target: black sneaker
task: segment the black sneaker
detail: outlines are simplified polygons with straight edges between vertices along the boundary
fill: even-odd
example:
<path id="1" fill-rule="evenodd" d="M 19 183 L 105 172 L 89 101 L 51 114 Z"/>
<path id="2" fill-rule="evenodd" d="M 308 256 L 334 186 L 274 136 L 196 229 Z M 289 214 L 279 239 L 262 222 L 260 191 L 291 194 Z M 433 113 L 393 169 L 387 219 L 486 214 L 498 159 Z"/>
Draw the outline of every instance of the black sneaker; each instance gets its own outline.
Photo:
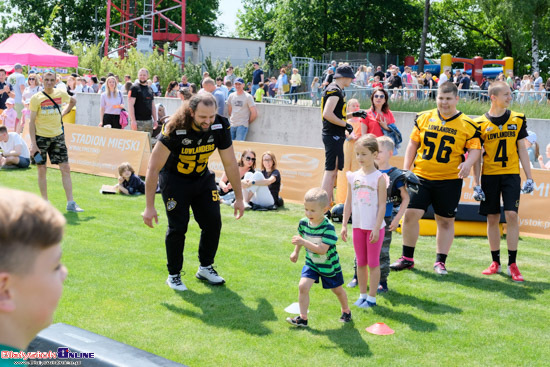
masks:
<path id="1" fill-rule="evenodd" d="M 406 269 L 410 269 L 414 268 L 414 261 L 412 261 L 405 259 L 402 255 L 397 261 L 390 265 L 390 269 L 396 271 L 398 271 Z"/>
<path id="2" fill-rule="evenodd" d="M 296 326 L 297 327 L 308 327 L 308 320 L 305 320 L 303 319 L 299 316 L 298 316 L 294 318 L 287 317 L 289 318 L 286 318 L 286 321 L 292 325 Z"/>
<path id="3" fill-rule="evenodd" d="M 340 322 L 347 323 L 352 321 L 352 318 L 351 311 L 348 313 L 343 312 L 339 320 Z"/>

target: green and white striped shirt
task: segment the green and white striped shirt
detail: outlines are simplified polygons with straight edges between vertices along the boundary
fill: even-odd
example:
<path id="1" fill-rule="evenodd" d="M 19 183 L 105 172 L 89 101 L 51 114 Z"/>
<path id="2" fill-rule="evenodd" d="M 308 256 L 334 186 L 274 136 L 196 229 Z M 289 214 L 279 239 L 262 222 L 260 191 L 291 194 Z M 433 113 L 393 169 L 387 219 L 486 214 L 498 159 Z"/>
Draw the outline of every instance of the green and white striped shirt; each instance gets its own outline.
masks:
<path id="1" fill-rule="evenodd" d="M 337 236 L 333 224 L 325 217 L 322 223 L 316 227 L 312 227 L 309 222 L 308 218 L 301 219 L 298 228 L 299 235 L 306 240 L 318 245 L 321 244 L 328 245 L 329 247 L 328 251 L 322 255 L 315 253 L 306 248 L 306 265 L 321 275 L 327 277 L 333 277 L 342 271 L 339 261 L 339 257 L 336 248 Z"/>

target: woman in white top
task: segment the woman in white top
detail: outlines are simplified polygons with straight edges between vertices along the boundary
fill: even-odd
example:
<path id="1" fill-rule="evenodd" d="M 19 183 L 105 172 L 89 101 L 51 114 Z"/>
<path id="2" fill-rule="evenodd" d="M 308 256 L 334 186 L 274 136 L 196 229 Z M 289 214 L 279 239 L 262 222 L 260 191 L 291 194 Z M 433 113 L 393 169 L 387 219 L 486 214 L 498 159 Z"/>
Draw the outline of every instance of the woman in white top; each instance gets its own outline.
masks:
<path id="1" fill-rule="evenodd" d="M 302 81 L 301 79 L 301 75 L 299 74 L 299 70 L 293 67 L 292 71 L 293 73 L 291 77 L 291 85 L 290 94 L 294 94 L 294 104 L 297 104 L 298 97 L 297 94 Z M 292 100 L 292 96 L 291 95 L 290 100 Z"/>
<path id="2" fill-rule="evenodd" d="M 32 73 L 28 75 L 27 83 L 28 85 L 23 92 L 22 97 L 23 100 L 30 100 L 33 95 L 43 90 L 39 83 L 39 80 L 37 75 L 33 73 Z"/>
<path id="3" fill-rule="evenodd" d="M 102 127 L 108 125 L 112 128 L 121 129 L 120 121 L 120 113 L 124 106 L 124 102 L 122 94 L 118 89 L 115 77 L 111 76 L 106 79 L 106 91 L 101 94 L 100 111 L 100 121 L 99 126 Z"/>
<path id="4" fill-rule="evenodd" d="M 367 84 L 367 69 L 365 65 L 361 65 L 358 69 L 357 73 L 355 75 L 355 83 L 358 85 L 362 86 L 366 86 Z"/>

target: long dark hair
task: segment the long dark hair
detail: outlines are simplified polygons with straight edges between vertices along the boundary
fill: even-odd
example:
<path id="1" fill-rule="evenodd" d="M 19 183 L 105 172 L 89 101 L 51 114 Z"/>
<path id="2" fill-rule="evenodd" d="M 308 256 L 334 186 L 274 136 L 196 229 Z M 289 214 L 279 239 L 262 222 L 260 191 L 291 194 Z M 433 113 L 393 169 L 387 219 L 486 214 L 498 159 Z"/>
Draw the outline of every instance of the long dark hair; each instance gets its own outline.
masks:
<path id="1" fill-rule="evenodd" d="M 385 98 L 384 104 L 382 106 L 382 111 L 383 113 L 387 113 L 390 109 L 389 108 L 388 101 L 389 97 L 387 91 L 381 88 L 375 88 L 373 92 L 370 97 L 371 101 L 372 110 L 375 111 L 374 102 L 374 96 L 377 92 L 381 92 L 384 94 Z"/>
<path id="2" fill-rule="evenodd" d="M 168 93 L 172 91 L 178 84 L 176 81 L 171 81 L 168 86 L 167 91 Z"/>
<path id="3" fill-rule="evenodd" d="M 165 133 L 168 135 L 175 130 L 191 130 L 194 118 L 191 113 L 195 113 L 199 104 L 201 103 L 207 107 L 214 106 L 217 110 L 217 104 L 215 98 L 209 93 L 198 93 L 191 98 L 187 103 L 183 103 L 180 107 L 170 118 L 169 122 L 165 126 Z"/>

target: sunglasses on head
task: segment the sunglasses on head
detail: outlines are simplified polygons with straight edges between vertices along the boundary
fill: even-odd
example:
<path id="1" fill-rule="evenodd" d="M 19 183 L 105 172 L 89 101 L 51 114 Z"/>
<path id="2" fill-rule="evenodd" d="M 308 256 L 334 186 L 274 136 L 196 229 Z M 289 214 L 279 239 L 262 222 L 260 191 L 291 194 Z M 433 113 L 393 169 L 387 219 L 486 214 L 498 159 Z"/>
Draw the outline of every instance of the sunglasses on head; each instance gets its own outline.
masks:
<path id="1" fill-rule="evenodd" d="M 377 98 L 384 99 L 385 97 L 385 95 L 375 95 L 372 97 Z"/>
<path id="2" fill-rule="evenodd" d="M 247 157 L 245 158 L 247 161 L 251 161 L 255 162 L 256 160 L 256 158 Z"/>

